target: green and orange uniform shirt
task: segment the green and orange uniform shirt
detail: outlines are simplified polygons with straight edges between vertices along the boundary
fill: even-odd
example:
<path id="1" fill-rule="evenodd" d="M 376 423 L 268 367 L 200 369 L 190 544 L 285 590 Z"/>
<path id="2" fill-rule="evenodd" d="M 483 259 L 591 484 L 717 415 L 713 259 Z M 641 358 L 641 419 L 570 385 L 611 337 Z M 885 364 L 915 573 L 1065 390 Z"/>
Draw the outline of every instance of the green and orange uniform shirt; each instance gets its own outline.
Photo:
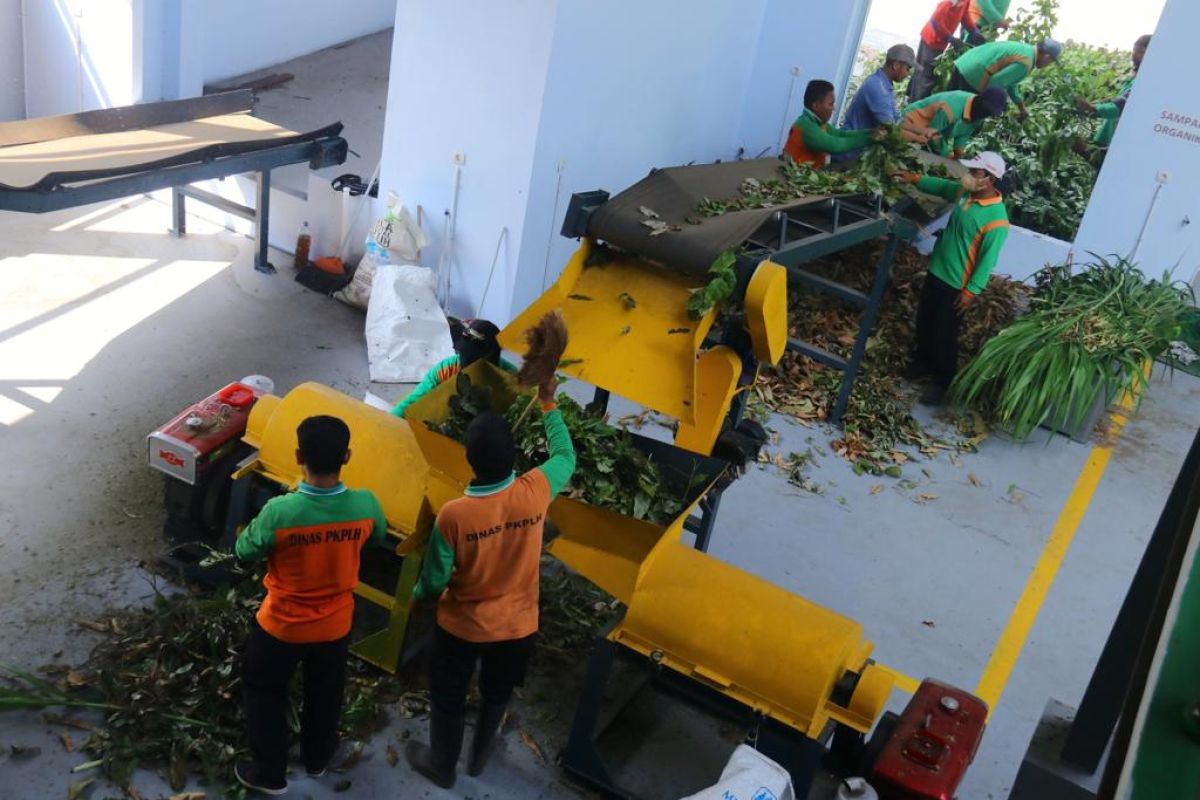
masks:
<path id="1" fill-rule="evenodd" d="M 941 135 L 929 144 L 929 150 L 948 157 L 963 150 L 967 142 L 981 126 L 981 122 L 968 121 L 976 94 L 965 91 L 948 91 L 934 94 L 908 105 L 904 110 L 901 122 L 902 127 L 912 130 L 933 129 Z"/>
<path id="2" fill-rule="evenodd" d="M 956 181 L 923 176 L 916 181 L 917 188 L 924 192 L 955 202 L 948 224 L 932 254 L 929 270 L 931 274 L 950 286 L 976 296 L 983 291 L 994 268 L 1009 231 L 1009 221 L 1002 195 L 980 201 L 972 199 Z"/>
<path id="3" fill-rule="evenodd" d="M 1093 143 L 1101 147 L 1108 147 L 1114 138 L 1118 123 L 1125 104 L 1132 90 L 1136 76 L 1128 79 L 1124 84 L 1117 98 L 1111 102 L 1099 103 L 1094 106 L 1096 116 L 1103 121 L 1093 138 Z"/>
<path id="4" fill-rule="evenodd" d="M 784 148 L 784 153 L 798 164 L 809 164 L 818 169 L 827 165 L 831 154 L 838 154 L 851 152 L 865 148 L 872 140 L 873 130 L 841 130 L 830 127 L 828 123 L 822 123 L 815 113 L 806 108 L 790 129 L 787 141 Z"/>
<path id="5" fill-rule="evenodd" d="M 288 643 L 309 643 L 335 641 L 350 633 L 354 605 L 353 590 L 357 586 L 361 551 L 367 543 L 384 544 L 387 526 L 381 503 L 369 490 L 348 489 L 342 482 L 331 488 L 320 488 L 301 481 L 297 491 L 271 499 L 237 539 L 234 551 L 243 561 L 267 560 L 268 568 L 264 583 L 267 593 L 256 616 L 259 625 L 273 637 Z"/>
<path id="6" fill-rule="evenodd" d="M 954 67 L 977 93 L 992 87 L 1004 88 L 1015 103 L 1023 103 L 1024 99 L 1019 84 L 1027 78 L 1035 67 L 1037 58 L 1037 46 L 1014 41 L 998 41 L 984 44 L 969 50 L 955 60 Z"/>
<path id="7" fill-rule="evenodd" d="M 975 28 L 986 26 L 993 27 L 1008 16 L 1008 12 L 1011 5 L 1011 0 L 970 0 L 965 19 L 969 21 Z"/>
<path id="8" fill-rule="evenodd" d="M 549 457 L 545 463 L 519 476 L 514 474 L 492 485 L 468 485 L 464 496 L 446 503 L 438 513 L 414 596 L 417 600 L 441 598 L 437 610 L 438 626 L 454 636 L 470 642 L 482 643 L 521 639 L 538 631 L 539 567 L 545 519 L 550 503 L 568 484 L 575 467 L 575 452 L 561 413 L 552 405 L 543 407 Z"/>
<path id="9" fill-rule="evenodd" d="M 419 400 L 442 383 L 455 377 L 460 371 L 460 356 L 455 354 L 440 361 L 428 370 L 426 374 L 413 390 L 394 406 L 390 411 L 392 415 L 403 418 L 408 407 Z M 513 364 L 502 358 L 499 366 L 506 371 L 514 373 L 518 370 Z"/>

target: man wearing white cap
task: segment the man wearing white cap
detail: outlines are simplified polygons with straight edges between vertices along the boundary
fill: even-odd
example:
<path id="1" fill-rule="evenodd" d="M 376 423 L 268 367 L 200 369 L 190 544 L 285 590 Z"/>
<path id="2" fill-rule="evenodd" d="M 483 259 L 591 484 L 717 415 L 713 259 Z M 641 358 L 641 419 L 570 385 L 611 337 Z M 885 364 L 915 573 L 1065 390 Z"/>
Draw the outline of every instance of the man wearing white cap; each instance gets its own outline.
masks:
<path id="1" fill-rule="evenodd" d="M 985 152 L 974 158 L 961 161 L 969 171 L 959 182 L 929 176 L 907 175 L 902 177 L 922 191 L 952 201 L 954 205 L 948 224 L 934 249 L 918 307 L 916 326 L 916 344 L 911 370 L 913 376 L 930 375 L 934 385 L 920 398 L 924 404 L 939 405 L 957 370 L 959 332 L 963 314 L 985 287 L 1008 235 L 1009 220 L 998 184 L 1005 174 L 1006 166 L 1002 157 L 993 152 Z"/>

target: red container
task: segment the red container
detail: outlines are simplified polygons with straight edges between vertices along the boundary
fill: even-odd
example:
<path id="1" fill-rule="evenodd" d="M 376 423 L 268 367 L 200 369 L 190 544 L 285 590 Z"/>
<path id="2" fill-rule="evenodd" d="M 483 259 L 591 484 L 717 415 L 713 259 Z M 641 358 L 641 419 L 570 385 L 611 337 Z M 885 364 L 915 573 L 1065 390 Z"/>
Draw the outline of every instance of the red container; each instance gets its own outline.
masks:
<path id="1" fill-rule="evenodd" d="M 191 485 L 195 484 L 208 465 L 218 460 L 233 448 L 244 433 L 250 411 L 257 397 L 252 387 L 236 381 L 202 401 L 186 409 L 147 437 L 147 458 L 150 466 Z"/>
<path id="2" fill-rule="evenodd" d="M 874 765 L 871 781 L 881 800 L 952 800 L 976 753 L 986 725 L 988 710 L 986 703 L 969 693 L 926 678 L 922 683 L 902 714 L 894 731 Z"/>

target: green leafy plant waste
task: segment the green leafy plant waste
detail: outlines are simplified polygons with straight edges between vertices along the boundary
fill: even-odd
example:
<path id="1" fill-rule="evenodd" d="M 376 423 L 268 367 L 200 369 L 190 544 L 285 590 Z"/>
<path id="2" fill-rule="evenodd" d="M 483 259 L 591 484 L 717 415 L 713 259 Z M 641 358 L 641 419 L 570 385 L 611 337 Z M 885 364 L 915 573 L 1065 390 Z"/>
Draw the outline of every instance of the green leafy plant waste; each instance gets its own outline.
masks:
<path id="1" fill-rule="evenodd" d="M 692 291 L 687 303 L 687 311 L 690 319 L 699 320 L 710 310 L 730 297 L 736 287 L 737 279 L 735 270 L 736 256 L 734 250 L 727 250 L 715 259 L 707 272 L 712 276 L 706 285 Z"/>
<path id="2" fill-rule="evenodd" d="M 692 487 L 707 476 L 693 475 L 687 485 L 677 486 L 666 480 L 658 464 L 637 448 L 629 432 L 610 426 L 604 418 L 590 413 L 566 393 L 557 397 L 558 407 L 571 436 L 576 454 L 576 470 L 566 491 L 567 496 L 635 518 L 665 524 L 681 512 Z M 460 442 L 464 441 L 466 428 L 477 415 L 492 408 L 493 397 L 490 387 L 473 385 L 466 373 L 460 373 L 455 394 L 449 401 L 450 413 L 444 421 L 428 423 L 434 431 Z M 548 459 L 548 446 L 543 422 L 539 415 L 530 415 L 514 431 L 518 453 L 516 470 L 523 473 Z M 511 425 L 518 420 L 529 403 L 528 396 L 519 396 L 504 413 Z"/>
<path id="3" fill-rule="evenodd" d="M 1021 84 L 1030 116 L 1024 120 L 1012 109 L 1001 118 L 988 121 L 971 141 L 969 152 L 997 151 L 1010 167 L 1013 188 L 1006 199 L 1012 224 L 1068 241 L 1074 240 L 1093 190 L 1103 152 L 1089 144 L 1100 123 L 1079 113 L 1074 102 L 1080 96 L 1095 104 L 1116 98 L 1132 72 L 1130 52 L 1098 48 L 1072 41 L 1068 43 L 1058 63 L 1035 71 Z M 1020 12 L 1004 39 L 1034 43 L 1053 35 L 1059 7 L 1059 0 L 1036 0 Z M 948 90 L 953 62 L 958 54 L 951 48 L 938 61 L 936 70 L 940 91 Z M 1141 31 L 1130 31 L 1130 41 L 1134 39 Z"/>
<path id="4" fill-rule="evenodd" d="M 1189 286 L 1171 280 L 1170 274 L 1151 280 L 1126 258 L 1098 259 L 1073 275 L 1064 267 L 1049 268 L 1038 275 L 1030 311 L 999 332 L 958 375 L 951 389 L 956 400 L 991 415 L 997 423 L 1011 427 L 1015 438 L 1024 440 L 1043 422 L 1068 430 L 1078 427 L 1096 402 L 1112 402 L 1126 393 L 1139 397 L 1146 384 L 1145 367 L 1164 353 L 1178 336 L 1195 303 Z"/>

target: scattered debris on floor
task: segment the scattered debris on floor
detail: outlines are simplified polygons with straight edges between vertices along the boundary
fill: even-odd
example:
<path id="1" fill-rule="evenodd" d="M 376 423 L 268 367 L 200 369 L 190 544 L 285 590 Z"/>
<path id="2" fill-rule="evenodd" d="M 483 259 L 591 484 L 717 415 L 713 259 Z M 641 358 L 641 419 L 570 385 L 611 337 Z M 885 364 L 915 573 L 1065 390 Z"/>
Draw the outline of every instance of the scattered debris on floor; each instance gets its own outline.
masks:
<path id="1" fill-rule="evenodd" d="M 159 592 L 147 609 L 106 613 L 79 625 L 105 635 L 86 664 L 76 668 L 54 663 L 32 673 L 0 662 L 0 710 L 70 708 L 70 714 L 45 711 L 44 722 L 63 729 L 58 738 L 66 752 L 86 752 L 88 760 L 73 769 L 77 772 L 96 770 L 132 798 L 140 796 L 130 782 L 136 768 L 160 770 L 176 793 L 172 800 L 206 795 L 182 790 L 193 777 L 225 798 L 242 798 L 246 792 L 232 782 L 232 765 L 246 754 L 240 695 L 240 657 L 249 623 L 262 598 L 261 575 L 252 575 L 232 587 L 207 595 Z M 578 666 L 578 654 L 588 649 L 594 636 L 616 613 L 618 602 L 545 556 L 541 598 L 541 630 L 532 668 L 541 676 L 560 675 L 564 668 Z M 340 734 L 344 742 L 361 743 L 384 727 L 390 715 L 411 718 L 428 715 L 428 692 L 351 657 Z M 364 756 L 364 745 L 358 743 L 335 769 L 336 773 L 351 771 Z M 13 744 L 8 749 L 12 761 L 38 758 L 41 748 Z M 84 797 L 97 777 L 85 777 L 71 785 L 72 796 Z M 545 757 L 532 734 L 522 730 L 520 739 L 544 763 Z M 399 762 L 397 749 L 388 744 L 385 757 L 390 766 Z M 76 743 L 70 731 L 86 731 L 87 739 Z M 298 730 L 295 701 L 289 725 Z"/>
<path id="2" fill-rule="evenodd" d="M 900 477 L 903 465 L 917 454 L 930 457 L 944 451 L 952 453 L 973 451 L 987 434 L 987 425 L 978 414 L 959 414 L 952 419 L 958 437 L 949 439 L 929 434 L 912 414 L 916 396 L 902 375 L 909 360 L 917 305 L 929 260 L 907 247 L 897 253 L 890 285 L 874 332 L 868 341 L 866 355 L 843 418 L 843 436 L 832 443 L 833 452 L 855 465 L 855 473 Z M 790 352 L 777 367 L 766 369 L 755 389 L 758 403 L 808 425 L 827 421 L 841 385 L 842 373 Z M 814 292 L 792 290 L 789 301 L 790 334 L 840 355 L 848 356 L 860 324 L 861 311 Z M 993 335 L 1013 320 L 1029 296 L 1026 285 L 996 275 L 968 312 L 960 342 L 960 361 L 965 362 Z M 809 271 L 867 292 L 882 245 L 872 242 L 806 266 Z"/>

